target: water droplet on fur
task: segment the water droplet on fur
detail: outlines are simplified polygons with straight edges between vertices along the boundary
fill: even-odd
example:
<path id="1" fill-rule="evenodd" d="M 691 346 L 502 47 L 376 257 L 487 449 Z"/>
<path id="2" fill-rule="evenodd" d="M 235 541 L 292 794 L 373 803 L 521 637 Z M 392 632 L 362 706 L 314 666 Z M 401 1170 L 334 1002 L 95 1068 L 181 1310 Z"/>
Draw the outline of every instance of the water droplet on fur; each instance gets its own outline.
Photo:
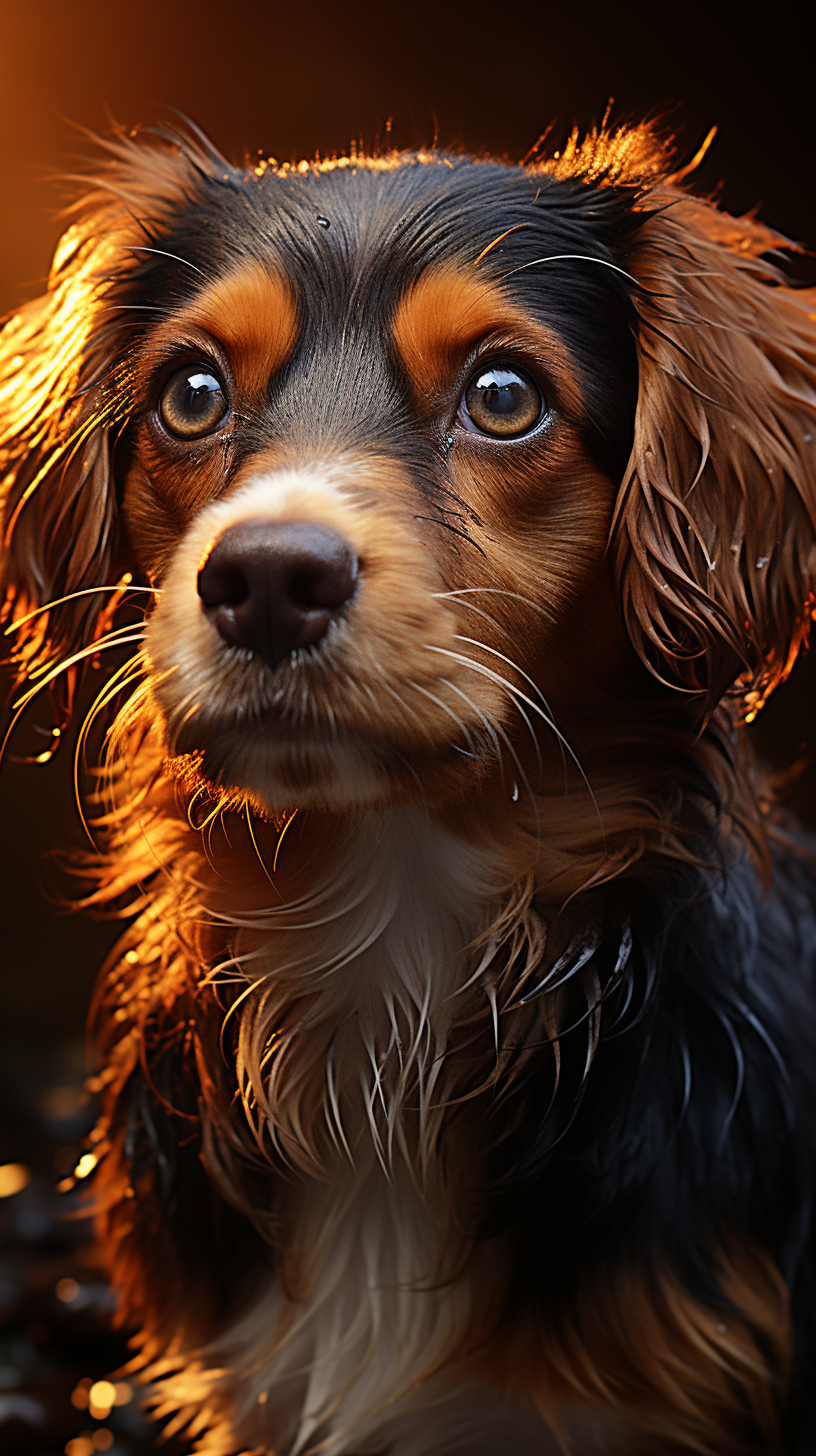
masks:
<path id="1" fill-rule="evenodd" d="M 317 222 L 319 226 L 325 229 L 329 229 L 331 226 L 330 220 L 323 215 L 317 215 Z"/>
<path id="2" fill-rule="evenodd" d="M 514 782 L 513 784 L 511 797 L 513 802 L 517 801 L 519 797 L 518 785 Z"/>
<path id="3" fill-rule="evenodd" d="M 290 654 L 290 663 L 293 668 L 297 665 L 298 658 L 298 654 L 297 649 L 293 649 Z"/>
<path id="4" fill-rule="evenodd" d="M 246 661 L 249 662 L 253 660 L 254 656 L 254 650 L 250 649 L 246 649 Z"/>
<path id="5" fill-rule="evenodd" d="M 806 431 L 803 436 L 803 437 L 806 442 L 811 442 L 812 438 L 812 434 Z"/>
<path id="6" fill-rule="evenodd" d="M 762 556 L 756 559 L 756 569 L 760 570 L 768 564 L 769 558 L 768 556 Z"/>

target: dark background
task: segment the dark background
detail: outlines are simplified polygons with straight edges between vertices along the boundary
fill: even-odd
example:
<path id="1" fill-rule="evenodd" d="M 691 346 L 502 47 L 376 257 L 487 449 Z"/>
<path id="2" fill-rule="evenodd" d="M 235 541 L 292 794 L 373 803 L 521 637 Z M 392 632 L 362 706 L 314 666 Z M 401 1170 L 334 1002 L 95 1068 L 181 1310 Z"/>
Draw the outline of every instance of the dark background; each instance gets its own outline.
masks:
<path id="1" fill-rule="evenodd" d="M 815 247 L 813 32 L 791 22 L 782 6 L 764 10 L 762 29 L 749 23 L 747 6 L 578 5 L 485 3 L 334 5 L 158 0 L 0 0 L 0 314 L 39 292 L 59 230 L 60 178 L 93 150 L 82 128 L 104 133 L 112 117 L 127 127 L 155 124 L 174 106 L 198 122 L 228 155 L 261 152 L 283 160 L 347 150 L 352 137 L 370 146 L 389 133 L 398 146 L 457 145 L 519 159 L 552 123 L 555 147 L 573 124 L 591 126 L 614 96 L 613 118 L 657 116 L 676 133 L 681 157 L 689 158 L 714 123 L 720 131 L 695 181 L 735 213 L 755 209 L 780 231 Z M 45 880 L 60 887 L 43 858 L 49 847 L 81 841 L 71 784 L 71 742 L 48 767 L 24 767 L 6 758 L 0 781 L 0 1164 L 20 1163 L 28 1186 L 0 1201 L 0 1451 L 31 1456 L 137 1456 L 150 1450 L 150 1435 L 128 1390 L 109 1414 L 88 1404 L 88 1386 L 124 1360 L 125 1344 L 108 1329 L 110 1302 L 86 1224 L 70 1219 L 52 1189 L 56 1178 L 70 1175 L 93 1119 L 84 1088 L 82 1029 L 93 975 L 116 928 L 57 912 L 37 888 Z M 816 746 L 816 652 L 769 704 L 752 731 L 761 753 L 782 769 Z M 805 767 L 791 786 L 792 803 L 805 820 L 816 826 L 816 769 Z"/>

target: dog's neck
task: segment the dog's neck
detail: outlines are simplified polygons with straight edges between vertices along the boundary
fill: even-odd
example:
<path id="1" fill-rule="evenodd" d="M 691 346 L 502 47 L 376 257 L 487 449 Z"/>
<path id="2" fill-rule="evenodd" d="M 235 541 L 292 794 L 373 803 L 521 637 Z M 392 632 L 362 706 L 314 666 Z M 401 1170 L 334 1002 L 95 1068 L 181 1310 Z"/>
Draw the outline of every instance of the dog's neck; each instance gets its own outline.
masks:
<path id="1" fill-rule="evenodd" d="M 220 1122 L 234 1127 L 250 1158 L 258 1152 L 288 1173 L 324 1181 L 365 1156 L 389 1169 L 396 1153 L 421 1183 L 438 1159 L 440 1139 L 453 1109 L 501 1079 L 506 1090 L 515 1051 L 558 1032 L 543 1001 L 522 1007 L 519 1000 L 540 981 L 539 966 L 562 955 L 583 917 L 598 918 L 585 892 L 655 850 L 670 861 L 699 860 L 704 833 L 716 833 L 716 808 L 704 800 L 717 769 L 716 741 L 707 735 L 683 761 L 686 819 L 695 793 L 702 803 L 696 842 L 685 843 L 676 821 L 680 766 L 670 777 L 665 769 L 675 741 L 660 742 L 644 761 L 627 737 L 626 776 L 620 770 L 621 751 L 592 755 L 592 788 L 547 774 L 548 793 L 510 783 L 497 772 L 456 803 L 340 814 L 310 812 L 268 821 L 230 799 L 225 812 L 199 781 L 189 794 L 162 771 L 162 746 L 150 727 L 126 758 L 145 778 L 141 788 L 126 776 L 135 800 L 122 806 L 122 832 L 97 899 L 112 899 L 154 877 L 154 887 L 129 941 L 132 957 L 157 943 L 179 963 L 179 982 L 202 987 L 194 1005 L 198 1025 L 208 1004 L 213 1061 L 224 1067 L 221 1046 L 238 1082 L 222 1088 Z"/>
<path id="2" fill-rule="evenodd" d="M 344 816 L 303 812 L 270 823 L 244 810 L 221 815 L 218 801 L 193 796 L 180 807 L 177 787 L 146 752 L 129 754 L 147 775 L 138 815 L 123 805 L 123 836 L 110 858 L 110 879 L 97 898 L 107 900 L 165 868 L 130 943 L 141 948 L 178 927 L 178 959 L 189 984 L 204 984 L 195 1011 L 199 1020 L 212 987 L 212 1045 L 225 1038 L 239 1085 L 223 1089 L 229 1116 L 243 1122 L 245 1142 L 301 1175 L 325 1180 L 330 1170 L 371 1155 L 388 1167 L 396 1149 L 421 1179 L 433 1159 L 448 1108 L 497 1080 L 500 1060 L 498 1041 L 524 1046 L 532 1033 L 541 1041 L 540 1014 L 517 1004 L 545 956 L 558 956 L 587 909 L 582 890 L 637 860 L 656 839 L 663 854 L 677 860 L 690 853 L 658 808 L 658 792 L 672 809 L 678 780 L 659 773 L 661 754 L 616 787 L 609 775 L 593 774 L 592 797 L 583 782 L 568 796 L 554 780 L 549 795 L 518 792 L 497 774 L 462 802 L 433 809 L 403 807 Z M 232 1106 L 236 1089 L 243 1100 L 244 1114 Z"/>
<path id="3" fill-rule="evenodd" d="M 365 1162 L 364 1142 L 386 1168 L 397 1154 L 413 1166 L 426 1167 L 438 1135 L 449 1074 L 449 1042 L 452 1026 L 476 1012 L 476 1000 L 488 1012 L 479 964 L 491 958 L 489 908 L 497 893 L 497 869 L 487 856 L 418 811 L 396 810 L 382 815 L 366 814 L 320 847 L 312 826 L 290 850 L 294 868 L 281 875 L 282 899 L 272 876 L 264 887 L 258 876 L 242 907 L 234 892 L 215 889 L 214 916 L 223 926 L 228 952 L 214 976 L 245 979 L 246 993 L 233 1014 L 238 1017 L 237 1068 L 246 1111 L 261 1138 L 303 1173 L 325 1179 L 328 1166 Z"/>

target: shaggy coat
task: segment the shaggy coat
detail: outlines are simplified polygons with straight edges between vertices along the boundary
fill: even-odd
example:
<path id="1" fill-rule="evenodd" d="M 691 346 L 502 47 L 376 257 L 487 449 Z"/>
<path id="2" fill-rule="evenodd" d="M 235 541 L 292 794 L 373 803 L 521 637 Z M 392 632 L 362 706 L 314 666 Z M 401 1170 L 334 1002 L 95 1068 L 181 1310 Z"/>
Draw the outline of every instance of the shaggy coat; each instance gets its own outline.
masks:
<path id="1" fill-rule="evenodd" d="M 101 1114 L 91 1142 L 98 1227 L 156 1412 L 211 1456 L 492 1456 L 496 1453 L 805 1453 L 812 1437 L 816 880 L 804 837 L 772 807 L 740 727 L 788 672 L 807 633 L 816 573 L 816 297 L 785 283 L 778 235 L 689 194 L 660 140 L 639 127 L 572 137 L 563 152 L 519 166 L 433 151 L 232 167 L 194 132 L 115 138 L 58 249 L 46 294 L 6 323 L 0 353 L 5 607 L 21 689 L 11 727 L 43 688 L 52 691 L 62 725 L 82 666 L 110 648 L 119 651 L 80 733 L 78 756 L 98 715 L 112 724 L 90 814 L 97 849 L 80 862 L 85 901 L 131 922 L 100 980 L 93 1010 Z"/>

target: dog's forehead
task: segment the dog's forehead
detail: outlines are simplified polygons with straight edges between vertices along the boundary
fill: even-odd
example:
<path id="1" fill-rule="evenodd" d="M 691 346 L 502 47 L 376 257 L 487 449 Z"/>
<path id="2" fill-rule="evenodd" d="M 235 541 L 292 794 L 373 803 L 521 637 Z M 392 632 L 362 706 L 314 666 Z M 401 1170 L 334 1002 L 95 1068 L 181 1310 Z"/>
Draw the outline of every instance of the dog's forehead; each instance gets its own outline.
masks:
<path id="1" fill-rule="evenodd" d="M 405 159 L 398 165 L 363 164 L 213 179 L 203 195 L 177 212 L 162 247 L 186 264 L 176 266 L 165 256 L 169 292 L 180 300 L 173 318 L 202 325 L 240 359 L 246 377 L 260 391 L 274 374 L 279 380 L 276 409 L 299 410 L 308 396 L 313 426 L 362 430 L 389 429 L 404 404 L 406 376 L 436 378 L 453 342 L 463 356 L 478 337 L 528 319 L 545 328 L 580 377 L 587 409 L 607 436 L 615 434 L 615 423 L 604 418 L 609 381 L 632 350 L 625 292 L 609 264 L 618 240 L 630 225 L 629 211 L 611 191 L 528 172 L 517 166 L 441 156 L 432 160 Z"/>
<path id="2" fill-rule="evenodd" d="M 359 324 L 365 310 L 375 309 L 380 319 L 430 266 L 455 266 L 495 281 L 521 305 L 548 309 L 561 321 L 586 312 L 585 300 L 603 298 L 615 284 L 602 265 L 613 256 L 619 236 L 631 228 L 631 213 L 612 189 L 528 173 L 522 167 L 443 156 L 433 161 L 410 158 L 393 165 L 330 166 L 279 175 L 271 172 L 210 179 L 201 195 L 184 203 L 169 220 L 166 248 L 207 278 L 226 275 L 251 262 L 285 275 L 304 315 L 316 317 L 322 328 Z M 172 282 L 175 296 L 200 286 L 190 267 Z"/>
<path id="3" fill-rule="evenodd" d="M 462 160 L 432 163 L 405 160 L 401 165 L 313 168 L 304 173 L 244 175 L 238 180 L 211 179 L 205 193 L 191 205 L 181 208 L 171 226 L 172 241 L 187 245 L 187 255 L 204 254 L 227 268 L 243 257 L 275 261 L 304 290 L 314 287 L 316 275 L 330 287 L 330 299 L 341 309 L 350 289 L 358 296 L 362 288 L 382 295 L 439 258 L 472 263 L 489 241 L 515 223 L 546 225 L 553 209 L 540 207 L 542 188 L 520 168 Z"/>

